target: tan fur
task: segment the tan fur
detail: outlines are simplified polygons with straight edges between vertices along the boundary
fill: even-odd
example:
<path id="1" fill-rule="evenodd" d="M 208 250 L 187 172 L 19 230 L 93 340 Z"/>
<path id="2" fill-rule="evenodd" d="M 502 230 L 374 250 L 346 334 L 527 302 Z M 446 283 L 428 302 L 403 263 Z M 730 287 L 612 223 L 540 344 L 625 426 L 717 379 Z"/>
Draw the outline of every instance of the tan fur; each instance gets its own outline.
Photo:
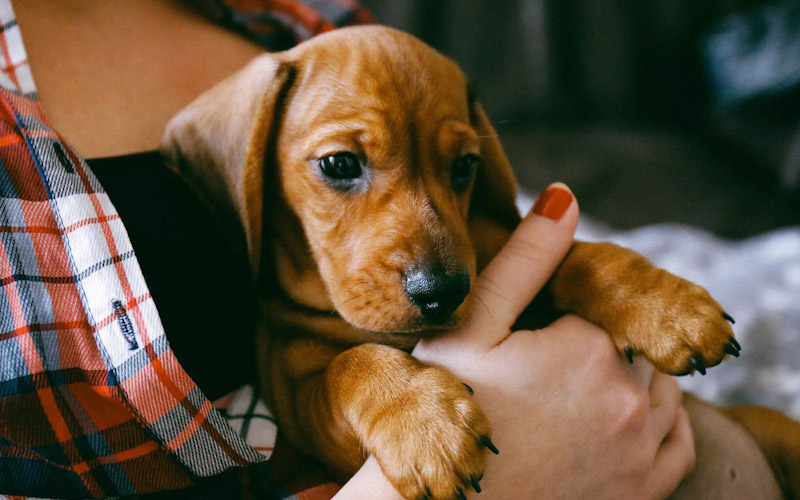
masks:
<path id="1" fill-rule="evenodd" d="M 732 328 L 724 318 L 721 306 L 701 287 L 653 266 L 649 261 L 633 251 L 608 243 L 593 244 L 577 242 L 551 280 L 549 289 L 558 310 L 575 312 L 601 326 L 612 336 L 621 352 L 627 347 L 645 355 L 660 371 L 673 374 L 684 374 L 690 371 L 689 357 L 700 356 L 706 367 L 715 366 L 726 356 L 722 346 L 733 336 Z"/>
<path id="2" fill-rule="evenodd" d="M 481 106 L 471 98 L 465 78 L 456 65 L 411 36 L 383 27 L 346 28 L 313 39 L 287 52 L 262 56 L 189 106 L 170 123 L 164 145 L 176 165 L 221 212 L 221 217 L 245 233 L 263 294 L 264 326 L 258 342 L 262 389 L 290 442 L 320 458 L 343 477 L 353 473 L 371 452 L 391 482 L 407 498 L 451 498 L 483 472 L 484 454 L 481 438 L 492 434 L 487 420 L 462 384 L 446 371 L 422 365 L 407 353 L 420 337 L 462 324 L 469 316 L 470 296 L 444 324 L 431 325 L 407 299 L 402 286 L 404 268 L 434 258 L 448 269 L 466 268 L 471 278 L 498 251 L 520 219 L 514 204 L 515 183 L 511 168 Z M 609 244 L 576 243 L 548 286 L 549 301 L 562 310 L 580 314 L 607 329 L 621 350 L 630 346 L 667 373 L 686 373 L 692 356 L 699 355 L 708 367 L 719 362 L 732 332 L 718 304 L 701 288 L 656 268 L 635 253 Z M 323 181 L 316 162 L 324 156 L 346 150 L 364 158 L 370 170 L 369 188 L 355 193 L 338 192 Z M 450 187 L 449 168 L 457 158 L 469 153 L 482 157 L 482 166 L 472 186 L 459 194 Z"/>

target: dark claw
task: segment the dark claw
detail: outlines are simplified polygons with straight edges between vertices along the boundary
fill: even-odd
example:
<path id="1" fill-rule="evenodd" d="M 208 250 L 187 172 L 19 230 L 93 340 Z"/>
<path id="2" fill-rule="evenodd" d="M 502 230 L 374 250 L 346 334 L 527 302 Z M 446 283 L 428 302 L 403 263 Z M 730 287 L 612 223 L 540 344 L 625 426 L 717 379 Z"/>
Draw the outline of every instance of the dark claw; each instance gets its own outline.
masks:
<path id="1" fill-rule="evenodd" d="M 706 375 L 706 371 L 705 366 L 702 360 L 699 356 L 693 356 L 689 362 L 690 367 L 696 370 L 702 374 L 702 375 Z"/>
<path id="2" fill-rule="evenodd" d="M 733 337 L 730 337 L 729 342 L 739 351 L 741 351 L 741 347 L 737 340 Z"/>
<path id="3" fill-rule="evenodd" d="M 474 391 L 473 390 L 468 384 L 464 383 L 462 383 L 469 393 L 470 395 L 474 395 Z"/>
<path id="4" fill-rule="evenodd" d="M 735 357 L 739 357 L 739 351 L 730 343 L 731 342 L 727 343 L 723 346 L 724 352 L 731 355 Z"/>
<path id="5" fill-rule="evenodd" d="M 632 347 L 628 346 L 624 350 L 626 356 L 630 364 L 633 364 L 634 360 L 633 358 L 634 356 L 634 351 Z"/>
<path id="6" fill-rule="evenodd" d="M 481 493 L 481 488 L 479 483 L 479 479 L 475 478 L 474 476 L 470 476 L 470 482 L 473 488 L 476 492 L 477 493 Z"/>
<path id="7" fill-rule="evenodd" d="M 466 497 L 462 488 L 458 487 L 456 489 L 456 498 L 459 500 L 466 500 Z"/>
<path id="8" fill-rule="evenodd" d="M 734 318 L 730 316 L 727 312 L 723 312 L 722 315 L 723 318 L 733 324 L 735 324 L 735 322 Z"/>
<path id="9" fill-rule="evenodd" d="M 490 438 L 486 436 L 482 436 L 481 439 L 482 444 L 495 454 L 499 454 L 499 450 L 497 448 L 493 443 Z"/>

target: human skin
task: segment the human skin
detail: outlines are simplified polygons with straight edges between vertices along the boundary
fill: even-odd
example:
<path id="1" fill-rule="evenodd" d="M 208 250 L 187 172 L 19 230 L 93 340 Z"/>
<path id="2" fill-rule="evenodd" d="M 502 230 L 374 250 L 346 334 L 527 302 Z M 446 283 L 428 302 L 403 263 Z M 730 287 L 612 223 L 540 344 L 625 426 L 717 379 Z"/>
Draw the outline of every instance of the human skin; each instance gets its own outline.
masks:
<path id="1" fill-rule="evenodd" d="M 145 0 L 138 2 L 123 0 L 24 0 L 14 4 L 41 100 L 50 122 L 83 157 L 92 158 L 156 150 L 168 119 L 198 95 L 245 64 L 264 50 L 238 36 L 208 22 L 186 8 L 181 2 L 168 0 Z M 619 369 L 600 331 L 587 324 L 576 324 L 572 334 L 559 337 L 558 331 L 548 330 L 558 340 L 552 348 L 567 353 L 585 352 L 582 347 L 595 341 L 600 350 L 596 354 L 606 361 L 595 365 L 593 376 L 602 377 L 604 371 Z M 497 438 L 502 454 L 490 457 L 489 470 L 502 466 L 509 471 L 523 469 L 525 456 L 515 456 L 511 451 L 512 440 Z M 473 383 L 477 397 L 493 424 L 496 436 L 504 436 L 506 422 L 499 420 L 494 401 L 486 398 L 502 396 Z M 363 485 L 363 479 L 375 487 L 386 482 L 373 460 L 368 462 L 342 494 Z M 458 374 L 464 369 L 455 357 L 439 360 L 433 355 L 429 362 L 446 366 Z M 580 398 L 580 393 L 571 395 L 563 391 L 553 396 L 555 408 Z M 544 367 L 551 353 L 537 352 L 525 364 Z M 549 365 L 562 376 L 577 377 L 576 373 L 568 373 L 563 366 Z M 479 355 L 476 350 L 456 352 L 464 353 L 463 364 Z M 530 480 L 535 477 L 527 468 L 520 479 Z M 488 474 L 483 482 L 486 491 L 493 487 Z M 579 427 L 573 430 L 580 434 L 580 425 L 588 422 L 588 416 L 583 422 L 571 421 Z M 453 342 L 443 337 L 430 346 L 443 345 L 437 342 Z M 497 359 L 483 352 L 487 363 Z M 546 379 L 537 379 L 539 386 L 544 388 Z M 533 421 L 519 418 L 515 419 L 533 425 Z"/>
<path id="2" fill-rule="evenodd" d="M 573 202 L 558 222 L 532 213 L 526 217 L 503 250 L 481 274 L 475 288 L 484 307 L 477 307 L 469 327 L 420 343 L 412 354 L 428 364 L 447 368 L 474 389 L 474 394 L 493 426 L 493 440 L 502 453 L 488 458 L 486 474 L 480 485 L 488 498 L 665 498 L 694 467 L 695 455 L 689 419 L 681 404 L 681 391 L 674 378 L 655 372 L 647 362 L 623 363 L 606 332 L 574 315 L 565 317 L 538 331 L 511 331 L 510 326 L 548 279 L 569 248 L 578 218 L 578 203 Z M 340 493 L 338 498 L 400 498 L 381 477 L 377 464 L 371 459 Z"/>
<path id="3" fill-rule="evenodd" d="M 51 125 L 85 158 L 97 158 L 157 150 L 167 121 L 179 110 L 204 91 L 242 67 L 265 49 L 209 21 L 190 9 L 187 2 L 176 0 L 143 0 L 132 2 L 124 0 L 19 0 L 13 3 L 41 103 Z"/>
<path id="4" fill-rule="evenodd" d="M 536 215 L 527 215 L 510 242 L 479 278 L 477 285 L 487 309 L 477 311 L 473 322 L 463 330 L 420 343 L 413 354 L 430 365 L 445 367 L 470 385 L 493 427 L 493 439 L 502 453 L 489 457 L 482 489 L 486 498 L 640 498 L 777 499 L 783 497 L 764 457 L 749 434 L 710 405 L 684 394 L 683 401 L 675 379 L 660 373 L 638 357 L 633 365 L 621 361 L 606 332 L 579 318 L 570 315 L 541 330 L 511 332 L 510 325 L 553 272 L 573 234 L 578 205 L 574 202 L 562 220 L 554 223 Z M 384 477 L 376 461 L 371 457 L 336 497 L 345 499 L 400 498 Z"/>

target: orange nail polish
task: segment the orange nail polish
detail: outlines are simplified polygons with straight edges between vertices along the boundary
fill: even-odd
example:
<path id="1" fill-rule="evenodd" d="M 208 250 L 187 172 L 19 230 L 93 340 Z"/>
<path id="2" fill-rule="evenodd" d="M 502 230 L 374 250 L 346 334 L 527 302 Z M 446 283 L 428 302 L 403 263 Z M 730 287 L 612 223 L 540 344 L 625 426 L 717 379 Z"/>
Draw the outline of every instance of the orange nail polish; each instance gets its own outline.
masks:
<path id="1" fill-rule="evenodd" d="M 554 185 L 547 188 L 540 196 L 532 209 L 533 213 L 550 219 L 556 221 L 560 220 L 571 204 L 573 199 L 572 194 L 567 190 L 559 186 Z"/>

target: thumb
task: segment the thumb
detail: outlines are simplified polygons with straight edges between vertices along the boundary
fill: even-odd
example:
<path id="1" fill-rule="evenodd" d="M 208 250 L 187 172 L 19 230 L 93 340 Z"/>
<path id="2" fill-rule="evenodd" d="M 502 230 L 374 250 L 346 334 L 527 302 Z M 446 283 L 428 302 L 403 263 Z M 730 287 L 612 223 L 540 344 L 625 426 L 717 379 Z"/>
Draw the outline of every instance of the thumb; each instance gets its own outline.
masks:
<path id="1" fill-rule="evenodd" d="M 561 183 L 556 183 L 549 186 L 541 195 L 531 210 L 518 226 L 507 243 L 477 278 L 474 291 L 472 320 L 469 326 L 454 335 L 488 347 L 496 346 L 508 336 L 511 327 L 523 311 L 544 286 L 566 255 L 572 243 L 578 220 L 579 210 L 576 200 L 567 186 Z"/>

